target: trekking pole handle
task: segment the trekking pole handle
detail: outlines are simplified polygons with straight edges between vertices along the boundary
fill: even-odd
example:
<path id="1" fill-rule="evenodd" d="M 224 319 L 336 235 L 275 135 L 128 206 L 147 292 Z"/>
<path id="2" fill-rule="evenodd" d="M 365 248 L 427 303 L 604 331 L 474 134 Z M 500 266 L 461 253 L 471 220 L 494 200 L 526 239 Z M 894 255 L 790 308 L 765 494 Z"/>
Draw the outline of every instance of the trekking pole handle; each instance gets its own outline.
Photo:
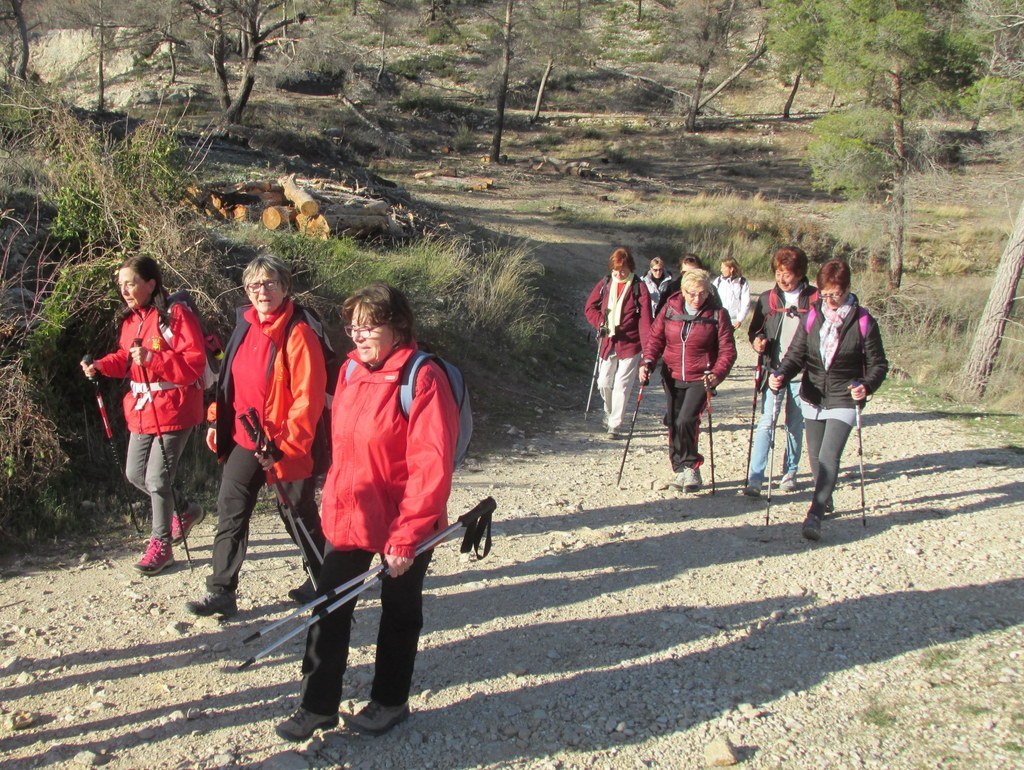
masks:
<path id="1" fill-rule="evenodd" d="M 773 394 L 778 395 L 780 388 L 772 388 L 770 378 L 774 377 L 781 378 L 781 375 L 778 370 L 774 370 L 769 373 L 769 389 Z"/>
<path id="2" fill-rule="evenodd" d="M 94 357 L 90 354 L 84 354 L 81 360 L 81 364 L 88 366 L 93 365 L 95 361 Z M 89 378 L 90 380 L 94 380 L 95 376 Z"/>
<path id="3" fill-rule="evenodd" d="M 247 411 L 237 417 L 250 438 L 256 445 L 256 452 L 267 456 L 277 462 L 283 457 L 283 453 L 266 434 L 259 421 L 258 413 L 254 407 L 249 407 Z"/>
<path id="4" fill-rule="evenodd" d="M 863 387 L 865 384 L 857 380 L 851 382 L 848 388 L 851 392 L 851 397 L 853 390 L 859 387 Z M 862 408 L 866 403 L 866 395 L 864 399 L 854 399 L 855 404 L 858 408 Z"/>
<path id="5" fill-rule="evenodd" d="M 707 377 L 714 373 L 709 369 L 705 369 L 703 373 L 705 379 L 704 380 L 705 387 L 709 395 L 713 396 L 717 396 L 717 387 L 715 386 L 708 388 L 707 385 Z"/>

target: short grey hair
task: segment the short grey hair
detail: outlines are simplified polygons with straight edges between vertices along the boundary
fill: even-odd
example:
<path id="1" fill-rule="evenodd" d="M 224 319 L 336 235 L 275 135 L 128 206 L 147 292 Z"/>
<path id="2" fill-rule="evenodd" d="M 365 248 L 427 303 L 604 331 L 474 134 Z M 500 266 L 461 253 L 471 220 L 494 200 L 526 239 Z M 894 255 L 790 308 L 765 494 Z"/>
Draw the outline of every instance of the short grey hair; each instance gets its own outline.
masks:
<path id="1" fill-rule="evenodd" d="M 681 278 L 680 287 L 680 291 L 709 290 L 711 285 L 710 274 L 704 270 L 697 269 L 685 272 Z"/>
<path id="2" fill-rule="evenodd" d="M 290 268 L 284 261 L 277 257 L 269 254 L 265 254 L 255 257 L 245 268 L 242 275 L 243 287 L 253 281 L 258 275 L 263 274 L 279 282 L 281 288 L 285 295 L 290 295 L 292 286 L 292 276 Z"/>

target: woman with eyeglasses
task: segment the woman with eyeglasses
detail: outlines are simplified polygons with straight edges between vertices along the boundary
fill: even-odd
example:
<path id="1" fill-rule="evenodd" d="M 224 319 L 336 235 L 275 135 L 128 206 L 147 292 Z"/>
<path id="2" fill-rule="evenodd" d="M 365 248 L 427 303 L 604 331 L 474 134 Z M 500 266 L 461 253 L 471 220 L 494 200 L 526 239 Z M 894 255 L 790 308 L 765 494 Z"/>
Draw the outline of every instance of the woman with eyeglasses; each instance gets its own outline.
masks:
<path id="1" fill-rule="evenodd" d="M 223 466 L 217 505 L 218 518 L 212 558 L 212 574 L 206 579 L 207 593 L 201 600 L 186 602 L 186 610 L 194 615 L 227 617 L 237 612 L 236 592 L 248 542 L 250 521 L 260 491 L 267 483 L 280 483 L 292 506 L 296 528 L 286 516 L 285 527 L 304 555 L 304 559 L 314 578 L 322 560 L 324 540 L 315 501 L 313 442 L 325 408 L 327 380 L 325 360 L 320 341 L 305 316 L 291 298 L 291 271 L 282 261 L 272 256 L 259 256 L 243 269 L 243 287 L 251 303 L 236 309 L 236 326 L 226 347 L 215 400 L 208 410 L 207 444 Z M 247 415 L 265 434 L 266 444 L 257 445 L 240 418 Z M 315 595 L 308 586 L 289 592 L 294 600 L 312 599 Z"/>
<path id="2" fill-rule="evenodd" d="M 859 303 L 850 289 L 851 272 L 848 263 L 834 258 L 823 265 L 816 278 L 819 298 L 800 325 L 779 368 L 768 377 L 769 389 L 779 391 L 798 373 L 803 371 L 800 390 L 810 463 L 814 480 L 814 493 L 802 530 L 803 538 L 814 541 L 820 540 L 821 522 L 825 513 L 830 511 L 844 447 L 857 418 L 857 411 L 884 381 L 889 368 L 877 322 Z"/>
<path id="3" fill-rule="evenodd" d="M 664 260 L 656 255 L 649 263 L 649 270 L 642 279 L 647 287 L 651 302 L 652 318 L 655 314 L 663 292 L 673 279 L 672 273 L 665 268 Z"/>
<path id="4" fill-rule="evenodd" d="M 154 575 L 174 564 L 172 544 L 180 542 L 205 515 L 198 503 L 190 503 L 173 486 L 178 461 L 194 428 L 203 421 L 203 376 L 207 360 L 199 321 L 183 302 L 170 304 L 158 263 L 150 257 L 136 255 L 123 261 L 116 276 L 118 290 L 127 307 L 121 317 L 119 349 L 95 361 L 82 360 L 83 373 L 92 380 L 98 373 L 107 377 L 130 378 L 131 388 L 122 401 L 129 437 L 125 473 L 129 482 L 150 496 L 152 511 L 152 532 L 145 551 L 135 568 L 144 575 Z"/>
<path id="5" fill-rule="evenodd" d="M 700 469 L 704 459 L 698 450 L 699 423 L 710 393 L 728 376 L 737 356 L 731 320 L 712 290 L 709 272 L 697 269 L 685 272 L 681 277 L 680 290 L 668 298 L 653 324 L 643 347 L 643 365 L 640 369 L 640 382 L 646 384 L 657 361 L 664 358 L 662 377 L 668 401 L 669 455 L 675 477 L 668 486 L 687 492 L 697 492 L 702 484 Z"/>
<path id="6" fill-rule="evenodd" d="M 423 582 L 433 552 L 416 553 L 418 545 L 447 526 L 447 502 L 451 488 L 459 420 L 452 389 L 443 370 L 435 361 L 427 359 L 417 370 L 409 412 L 402 411 L 399 391 L 404 369 L 417 350 L 413 312 L 404 294 L 385 283 L 373 283 L 352 295 L 341 305 L 347 332 L 355 344 L 338 382 L 332 418 L 333 460 L 322 493 L 322 519 L 328 545 L 321 574 L 321 590 L 326 592 L 366 572 L 378 555 L 387 567 L 380 584 L 380 618 L 369 703 L 357 713 L 345 716 L 348 729 L 371 735 L 384 734 L 410 715 L 408 704 L 419 638 L 423 623 Z M 338 724 L 355 598 L 309 628 L 303 662 L 301 706 L 275 728 L 280 737 L 297 742 Z"/>

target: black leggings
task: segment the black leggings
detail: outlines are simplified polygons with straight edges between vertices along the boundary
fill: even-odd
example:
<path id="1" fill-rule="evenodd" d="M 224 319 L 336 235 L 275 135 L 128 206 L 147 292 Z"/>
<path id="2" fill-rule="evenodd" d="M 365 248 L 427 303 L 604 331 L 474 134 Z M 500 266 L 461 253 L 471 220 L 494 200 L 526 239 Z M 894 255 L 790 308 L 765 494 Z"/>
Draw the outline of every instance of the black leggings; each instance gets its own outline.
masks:
<path id="1" fill-rule="evenodd" d="M 805 426 L 810 464 L 815 483 L 814 493 L 809 513 L 819 518 L 823 516 L 826 504 L 832 497 L 838 478 L 842 453 L 852 428 L 848 423 L 835 419 L 819 420 L 805 419 Z"/>
<path id="2" fill-rule="evenodd" d="M 698 440 L 701 416 L 706 403 L 707 392 L 701 379 L 692 382 L 674 381 L 672 387 L 666 389 L 669 399 L 669 450 L 673 471 L 677 473 L 686 468 L 699 468 L 704 458 L 698 451 Z"/>
<path id="3" fill-rule="evenodd" d="M 426 551 L 415 558 L 410 569 L 398 578 L 384 576 L 381 581 L 381 617 L 378 632 L 373 683 L 371 689 L 371 699 L 389 707 L 402 705 L 408 700 L 423 619 L 422 587 L 433 551 Z M 320 716 L 337 714 L 342 694 L 342 678 L 347 667 L 352 619 L 358 596 L 314 624 L 308 632 L 303 663 L 302 707 Z M 362 550 L 333 550 L 329 544 L 320 575 L 320 592 L 324 593 L 345 583 L 369 569 L 375 554 Z"/>

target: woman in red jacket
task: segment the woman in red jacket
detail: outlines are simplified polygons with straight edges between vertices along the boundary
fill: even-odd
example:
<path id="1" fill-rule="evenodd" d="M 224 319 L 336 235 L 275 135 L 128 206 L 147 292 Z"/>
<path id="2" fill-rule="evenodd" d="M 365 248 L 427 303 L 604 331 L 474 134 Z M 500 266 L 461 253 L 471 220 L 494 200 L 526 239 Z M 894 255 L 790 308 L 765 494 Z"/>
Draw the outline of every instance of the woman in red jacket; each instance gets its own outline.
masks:
<path id="1" fill-rule="evenodd" d="M 610 274 L 601 279 L 589 295 L 584 309 L 587 320 L 598 331 L 600 362 L 597 381 L 604 405 L 605 421 L 609 439 L 620 438 L 626 405 L 636 378 L 643 343 L 651 323 L 651 300 L 646 284 L 635 273 L 635 261 L 627 248 L 618 248 L 610 255 L 608 263 Z"/>
<path id="2" fill-rule="evenodd" d="M 152 529 L 150 541 L 136 568 L 145 575 L 154 575 L 174 564 L 172 542 L 180 542 L 205 514 L 197 503 L 190 503 L 172 486 L 177 463 L 193 428 L 202 421 L 203 397 L 202 380 L 206 364 L 204 341 L 197 317 L 181 302 L 169 306 L 159 267 L 151 257 L 132 257 L 124 261 L 117 272 L 117 285 L 126 306 L 122 319 L 118 349 L 91 364 L 81 363 L 84 374 L 92 379 L 97 372 L 107 377 L 130 378 L 131 388 L 122 401 L 129 434 L 125 473 L 129 482 L 150 496 L 152 508 Z M 185 522 L 177 520 L 180 510 Z"/>
<path id="3" fill-rule="evenodd" d="M 217 505 L 218 521 L 213 547 L 212 573 L 207 579 L 207 593 L 202 600 L 186 602 L 185 610 L 197 616 L 231 616 L 237 611 L 236 591 L 247 548 L 250 520 L 263 485 L 278 482 L 294 505 L 296 532 L 287 517 L 285 523 L 290 535 L 303 552 L 305 561 L 315 578 L 324 543 L 315 501 L 313 446 L 317 428 L 325 407 L 327 374 L 323 350 L 315 332 L 291 299 L 291 271 L 279 258 L 261 255 L 248 264 L 242 274 L 243 286 L 252 303 L 237 309 L 236 327 L 228 343 L 218 383 L 216 400 L 208 410 L 207 444 L 223 465 Z M 259 449 L 238 418 L 255 409 L 255 420 L 278 451 L 267 455 Z M 289 593 L 294 599 L 301 588 Z"/>
<path id="4" fill-rule="evenodd" d="M 419 368 L 408 418 L 401 411 L 399 390 L 404 366 L 416 350 L 413 313 L 405 296 L 392 286 L 375 282 L 347 298 L 342 308 L 346 331 L 357 347 L 349 355 L 353 371 L 339 378 L 332 413 L 332 464 L 323 489 L 321 517 L 328 544 L 320 577 L 321 591 L 326 592 L 367 571 L 378 553 L 388 567 L 381 585 L 381 613 L 371 700 L 358 714 L 345 717 L 349 728 L 369 734 L 382 734 L 409 716 L 408 700 L 419 636 L 422 626 L 422 585 L 432 552 L 415 553 L 418 544 L 447 526 L 447 501 L 450 493 L 459 420 L 451 387 L 442 368 L 431 360 Z M 301 706 L 275 729 L 280 736 L 293 742 L 307 739 L 317 730 L 337 726 L 355 598 L 311 627 L 306 639 Z"/>
<path id="5" fill-rule="evenodd" d="M 709 273 L 703 270 L 691 270 L 683 274 L 679 291 L 668 298 L 652 326 L 643 349 L 644 366 L 640 368 L 640 381 L 646 385 L 656 362 L 663 357 L 669 374 L 665 389 L 668 397 L 670 457 L 675 478 L 669 485 L 687 492 L 697 492 L 702 482 L 699 469 L 704 459 L 698 451 L 698 429 L 707 394 L 727 377 L 736 359 L 736 350 L 730 317 L 713 295 Z"/>

